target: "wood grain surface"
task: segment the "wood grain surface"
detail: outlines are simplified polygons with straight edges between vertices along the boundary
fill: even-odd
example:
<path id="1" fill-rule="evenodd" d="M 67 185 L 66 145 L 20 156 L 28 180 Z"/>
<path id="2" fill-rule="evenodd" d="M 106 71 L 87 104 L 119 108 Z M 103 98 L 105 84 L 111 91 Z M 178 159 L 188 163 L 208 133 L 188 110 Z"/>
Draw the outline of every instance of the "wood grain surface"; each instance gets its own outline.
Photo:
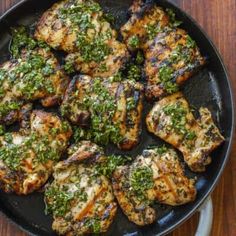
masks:
<path id="1" fill-rule="evenodd" d="M 233 89 L 236 95 L 236 13 L 236 0 L 170 0 L 179 6 L 191 15 L 205 30 L 218 48 L 228 69 L 232 83 Z M 213 194 L 214 214 L 214 219 L 212 232 L 212 236 L 236 236 L 236 160 L 235 156 L 236 150 L 236 143 L 234 143 L 230 159 L 230 160 L 218 185 Z M 193 236 L 198 223 L 198 215 L 196 214 L 170 235 L 175 236 Z M 25 236 L 27 235 L 2 216 L 0 216 L 0 236 Z M 20 0 L 0 0 L 0 14 L 1 14 Z"/>

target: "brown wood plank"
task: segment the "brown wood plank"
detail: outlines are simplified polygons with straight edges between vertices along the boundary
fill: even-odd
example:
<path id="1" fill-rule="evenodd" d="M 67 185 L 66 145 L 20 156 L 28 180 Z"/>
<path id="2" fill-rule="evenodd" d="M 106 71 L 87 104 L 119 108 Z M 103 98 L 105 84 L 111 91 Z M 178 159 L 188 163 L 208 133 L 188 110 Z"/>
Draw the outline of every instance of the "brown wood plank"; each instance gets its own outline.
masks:
<path id="1" fill-rule="evenodd" d="M 231 0 L 170 0 L 189 13 L 192 17 L 196 19 L 212 39 L 218 48 L 222 56 L 229 71 L 234 91 L 236 92 L 236 59 L 235 55 L 236 43 L 236 0 Z M 214 218 L 212 236 L 236 236 L 236 160 L 234 157 L 234 153 L 236 153 L 236 144 L 234 144 L 230 161 L 227 166 L 223 176 L 218 186 L 215 190 L 213 195 L 214 207 Z M 24 236 L 27 234 L 24 233 L 14 225 L 7 220 L 2 216 L 0 216 L 0 236 Z M 198 218 L 197 214 L 189 220 L 171 234 L 169 235 L 178 236 L 193 236 L 197 226 Z M 0 0 L 0 15 L 11 6 L 20 1 L 18 0 Z"/>

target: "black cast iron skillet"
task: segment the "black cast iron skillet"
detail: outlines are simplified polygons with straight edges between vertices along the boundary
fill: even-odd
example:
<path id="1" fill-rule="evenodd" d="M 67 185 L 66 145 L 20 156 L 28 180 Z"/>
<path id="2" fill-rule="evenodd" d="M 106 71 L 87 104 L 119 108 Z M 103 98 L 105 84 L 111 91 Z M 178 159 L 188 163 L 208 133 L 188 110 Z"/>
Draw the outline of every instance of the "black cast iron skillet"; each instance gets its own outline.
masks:
<path id="1" fill-rule="evenodd" d="M 229 155 L 234 127 L 234 114 L 232 93 L 228 77 L 223 63 L 215 47 L 206 35 L 191 17 L 187 15 L 177 7 L 166 1 L 161 0 L 155 2 L 165 8 L 172 8 L 177 15 L 177 18 L 183 21 L 182 27 L 187 30 L 192 37 L 196 40 L 202 52 L 208 59 L 208 65 L 196 75 L 188 81 L 183 90 L 186 97 L 192 106 L 198 109 L 201 105 L 209 108 L 213 114 L 215 121 L 226 139 L 223 145 L 212 154 L 212 163 L 203 174 L 194 175 L 186 168 L 187 176 L 198 176 L 197 186 L 198 192 L 196 200 L 192 203 L 182 206 L 173 208 L 157 204 L 156 207 L 158 215 L 158 220 L 153 224 L 142 228 L 130 223 L 120 210 L 106 235 L 118 236 L 123 235 L 162 235 L 171 231 L 182 223 L 195 212 L 211 192 L 214 188 L 224 168 Z M 55 234 L 51 229 L 52 217 L 44 215 L 43 193 L 34 193 L 27 196 L 17 196 L 13 194 L 6 194 L 0 191 L 0 210 L 10 219 L 30 234 L 35 235 L 49 236 Z M 9 57 L 8 45 L 11 38 L 10 33 L 10 27 L 19 24 L 30 25 L 36 21 L 41 14 L 53 4 L 56 0 L 45 0 L 41 1 L 33 0 L 24 0 L 12 8 L 0 18 L 0 62 L 6 61 Z M 128 20 L 128 9 L 133 0 L 99 0 L 105 11 L 108 11 L 116 17 L 116 22 L 115 26 L 117 29 Z M 124 153 L 135 157 L 151 144 L 157 145 L 162 143 L 158 138 L 151 135 L 146 132 L 145 122 L 143 122 L 143 130 L 140 144 L 132 152 Z M 109 152 L 122 153 L 113 146 L 109 146 L 106 151 Z M 150 103 L 145 105 L 146 108 L 143 115 L 143 120 L 145 120 L 145 115 L 151 107 Z"/>

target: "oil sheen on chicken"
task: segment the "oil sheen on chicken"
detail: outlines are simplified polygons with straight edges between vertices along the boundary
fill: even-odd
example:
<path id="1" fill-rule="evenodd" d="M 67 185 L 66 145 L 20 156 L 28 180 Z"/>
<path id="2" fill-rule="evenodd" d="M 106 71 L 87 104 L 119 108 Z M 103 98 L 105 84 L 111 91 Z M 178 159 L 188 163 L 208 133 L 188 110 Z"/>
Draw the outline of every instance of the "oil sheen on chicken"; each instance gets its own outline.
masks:
<path id="1" fill-rule="evenodd" d="M 206 165 L 210 164 L 211 160 L 209 156 L 211 152 L 219 146 L 224 140 L 224 138 L 214 123 L 211 114 L 207 108 L 199 108 L 200 117 L 197 121 L 193 115 L 187 102 L 182 93 L 179 92 L 164 98 L 155 104 L 154 108 L 151 110 L 146 119 L 146 123 L 149 131 L 175 147 L 182 152 L 185 161 L 192 171 L 198 172 L 205 171 Z"/>
<path id="2" fill-rule="evenodd" d="M 177 155 L 173 149 L 169 149 L 165 147 L 161 147 L 143 151 L 142 155 L 138 156 L 130 166 L 122 166 L 117 168 L 113 175 L 113 187 L 114 193 L 123 211 L 131 221 L 140 226 L 151 224 L 157 219 L 156 210 L 151 206 L 154 201 L 173 206 L 185 204 L 195 200 L 196 195 L 196 191 L 193 180 L 189 179 L 185 176 Z"/>

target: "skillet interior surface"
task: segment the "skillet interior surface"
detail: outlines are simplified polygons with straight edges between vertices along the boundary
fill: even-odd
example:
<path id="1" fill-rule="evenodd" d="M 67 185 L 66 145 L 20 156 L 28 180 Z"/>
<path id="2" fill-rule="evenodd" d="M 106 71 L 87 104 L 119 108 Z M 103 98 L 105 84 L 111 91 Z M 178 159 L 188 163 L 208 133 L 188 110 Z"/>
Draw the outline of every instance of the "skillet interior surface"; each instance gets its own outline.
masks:
<path id="1" fill-rule="evenodd" d="M 173 5 L 164 0 L 154 1 L 159 5 L 165 8 L 172 8 L 176 13 L 178 18 L 183 21 L 182 25 L 197 42 L 202 52 L 208 59 L 208 65 L 191 79 L 187 83 L 183 89 L 183 91 L 187 99 L 196 110 L 202 106 L 209 108 L 213 114 L 214 119 L 226 139 L 225 143 L 212 154 L 213 161 L 205 173 L 195 175 L 186 168 L 187 175 L 192 177 L 197 176 L 197 187 L 198 193 L 196 201 L 186 205 L 172 208 L 157 204 L 156 207 L 158 215 L 158 220 L 153 225 L 140 228 L 129 222 L 120 210 L 106 235 L 159 235 L 164 234 L 172 230 L 196 211 L 196 210 L 213 189 L 222 171 L 229 153 L 233 130 L 233 101 L 228 78 L 223 64 L 216 50 L 210 41 L 193 20 L 180 10 Z M 0 191 L 0 209 L 12 220 L 25 230 L 34 235 L 55 235 L 51 228 L 52 218 L 44 214 L 43 193 L 34 193 L 27 196 L 17 196 L 13 194 L 6 194 Z M 0 62 L 7 60 L 9 56 L 10 27 L 16 24 L 31 25 L 36 21 L 43 11 L 50 7 L 55 0 L 40 1 L 32 0 L 25 0 L 12 9 L 0 19 L 0 27 L 1 31 L 0 42 Z M 128 9 L 133 0 L 101 0 L 99 1 L 105 10 L 113 14 L 116 18 L 115 25 L 117 29 L 128 20 Z M 130 155 L 134 157 L 142 153 L 142 150 L 153 144 L 156 145 L 163 143 L 157 138 L 147 133 L 145 125 L 145 116 L 152 106 L 146 102 L 143 117 L 143 128 L 140 143 L 135 149 L 130 152 L 121 152 L 112 145 L 107 148 L 107 153 L 116 153 Z"/>

